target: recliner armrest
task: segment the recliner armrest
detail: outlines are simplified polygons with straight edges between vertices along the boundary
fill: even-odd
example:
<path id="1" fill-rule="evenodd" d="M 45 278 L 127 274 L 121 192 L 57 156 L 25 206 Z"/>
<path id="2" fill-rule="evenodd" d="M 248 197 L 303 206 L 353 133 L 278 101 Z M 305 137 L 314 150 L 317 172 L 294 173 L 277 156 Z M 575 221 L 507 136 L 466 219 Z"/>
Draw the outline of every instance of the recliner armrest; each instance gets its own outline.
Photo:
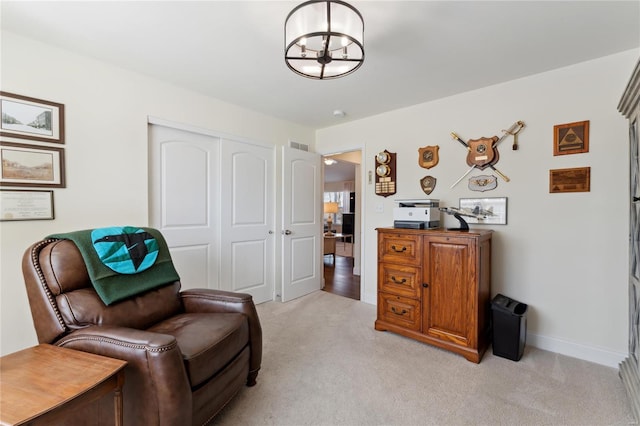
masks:
<path id="1" fill-rule="evenodd" d="M 150 408 L 139 411 L 157 417 L 139 420 L 141 424 L 173 425 L 178 424 L 191 424 L 192 392 L 186 373 L 181 352 L 174 337 L 169 335 L 115 326 L 90 326 L 70 333 L 54 343 L 56 345 L 127 361 L 128 365 L 125 369 L 125 382 L 124 393 L 140 396 L 136 398 L 125 398 L 125 402 L 148 406 Z M 127 410 L 127 404 L 123 409 Z"/>
<path id="2" fill-rule="evenodd" d="M 165 352 L 170 350 L 177 346 L 174 336 L 125 327 L 113 326 L 95 326 L 95 325 L 73 331 L 54 343 L 58 346 L 72 347 L 81 350 L 74 346 L 80 346 L 101 351 L 113 345 L 113 351 L 120 351 L 121 353 L 142 354 L 142 351 L 161 352 Z M 93 346 L 93 342 L 98 342 L 99 346 Z"/>
<path id="3" fill-rule="evenodd" d="M 183 303 L 187 312 L 238 312 L 234 306 L 230 310 L 224 305 L 231 304 L 241 304 L 246 303 L 253 304 L 252 295 L 245 293 L 240 293 L 220 290 L 206 289 L 194 289 L 184 290 L 180 292 Z"/>
<path id="4" fill-rule="evenodd" d="M 261 365 L 262 351 L 262 331 L 258 315 L 251 294 L 209 289 L 191 289 L 180 292 L 180 296 L 182 300 L 184 308 L 187 313 L 193 313 L 216 312 L 220 313 L 231 312 L 243 313 L 248 317 L 249 325 L 251 353 L 249 376 L 247 382 L 247 386 L 253 386 Z"/>

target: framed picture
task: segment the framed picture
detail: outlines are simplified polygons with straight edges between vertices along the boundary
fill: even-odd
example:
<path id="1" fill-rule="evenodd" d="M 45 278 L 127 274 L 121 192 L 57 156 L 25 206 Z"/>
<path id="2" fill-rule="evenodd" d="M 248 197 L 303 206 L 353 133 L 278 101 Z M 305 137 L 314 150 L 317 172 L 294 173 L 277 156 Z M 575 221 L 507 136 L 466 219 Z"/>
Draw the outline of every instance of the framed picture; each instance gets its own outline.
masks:
<path id="1" fill-rule="evenodd" d="M 57 103 L 28 97 L 0 91 L 0 110 L 1 114 L 0 135 L 8 137 L 38 141 L 64 144 L 64 105 Z"/>
<path id="2" fill-rule="evenodd" d="M 61 188 L 65 188 L 64 149 L 58 148 L 0 142 L 0 158 L 1 162 L 0 185 L 5 186 L 44 187 L 42 186 Z"/>
<path id="3" fill-rule="evenodd" d="M 494 197 L 492 198 L 461 198 L 459 201 L 459 209 L 464 212 L 475 216 L 476 217 L 465 216 L 464 220 L 470 224 L 507 224 L 507 197 Z"/>
<path id="4" fill-rule="evenodd" d="M 590 167 L 583 167 L 579 168 L 555 169 L 549 171 L 549 192 L 552 193 L 580 192 L 590 192 Z"/>
<path id="5" fill-rule="evenodd" d="M 0 221 L 39 220 L 50 220 L 54 219 L 54 214 L 53 191 L 49 190 L 45 191 L 31 190 L 0 190 Z"/>
<path id="6" fill-rule="evenodd" d="M 563 124 L 554 126 L 554 156 L 589 152 L 589 121 L 582 121 L 578 122 Z"/>

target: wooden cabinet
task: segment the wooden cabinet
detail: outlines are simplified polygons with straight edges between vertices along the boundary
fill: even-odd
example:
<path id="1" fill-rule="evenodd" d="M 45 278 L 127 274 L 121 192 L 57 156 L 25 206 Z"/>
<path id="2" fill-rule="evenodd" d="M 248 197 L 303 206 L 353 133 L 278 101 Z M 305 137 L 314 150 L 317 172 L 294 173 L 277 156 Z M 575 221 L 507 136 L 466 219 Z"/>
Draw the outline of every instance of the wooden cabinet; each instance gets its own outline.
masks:
<path id="1" fill-rule="evenodd" d="M 470 361 L 479 363 L 489 341 L 491 262 L 491 231 L 473 231 L 418 230 L 387 228 L 379 228 L 378 233 L 378 301 L 376 330 L 390 331 L 461 354 Z"/>

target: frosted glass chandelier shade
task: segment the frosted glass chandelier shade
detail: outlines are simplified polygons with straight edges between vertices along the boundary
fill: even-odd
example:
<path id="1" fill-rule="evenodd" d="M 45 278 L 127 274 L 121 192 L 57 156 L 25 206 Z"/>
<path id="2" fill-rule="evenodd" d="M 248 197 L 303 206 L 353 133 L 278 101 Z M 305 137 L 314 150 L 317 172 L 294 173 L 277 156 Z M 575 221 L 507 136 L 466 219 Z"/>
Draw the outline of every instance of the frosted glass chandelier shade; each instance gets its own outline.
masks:
<path id="1" fill-rule="evenodd" d="M 360 67 L 364 60 L 364 24 L 362 16 L 354 7 L 343 1 L 326 1 L 312 0 L 301 4 L 292 10 L 287 17 L 285 23 L 285 61 L 290 69 L 300 75 L 315 79 L 328 79 L 341 77 L 350 74 Z"/>

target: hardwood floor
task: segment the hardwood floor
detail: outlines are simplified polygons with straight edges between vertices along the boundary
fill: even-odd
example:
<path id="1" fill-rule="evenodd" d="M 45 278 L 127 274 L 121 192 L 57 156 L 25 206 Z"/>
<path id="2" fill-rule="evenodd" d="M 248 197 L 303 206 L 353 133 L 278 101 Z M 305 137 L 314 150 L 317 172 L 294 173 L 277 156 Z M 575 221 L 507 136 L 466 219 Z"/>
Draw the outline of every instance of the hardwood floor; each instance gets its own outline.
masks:
<path id="1" fill-rule="evenodd" d="M 353 264 L 353 259 L 349 257 L 339 256 L 335 256 L 327 255 L 324 258 L 324 270 L 325 286 L 322 290 L 335 294 L 357 300 L 360 300 L 360 277 L 352 274 Z"/>

